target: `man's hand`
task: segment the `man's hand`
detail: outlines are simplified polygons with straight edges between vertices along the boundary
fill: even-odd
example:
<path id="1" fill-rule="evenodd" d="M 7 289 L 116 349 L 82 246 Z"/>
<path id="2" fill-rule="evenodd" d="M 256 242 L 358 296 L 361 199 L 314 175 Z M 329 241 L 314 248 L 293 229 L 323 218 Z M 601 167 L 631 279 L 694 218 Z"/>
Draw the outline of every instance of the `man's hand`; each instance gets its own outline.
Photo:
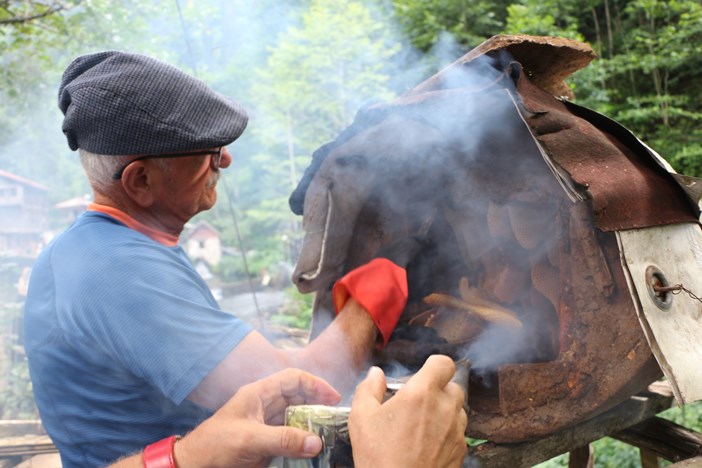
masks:
<path id="1" fill-rule="evenodd" d="M 323 380 L 297 369 L 288 369 L 243 387 L 218 411 L 175 445 L 175 458 L 179 467 L 267 467 L 271 459 L 278 456 L 297 458 L 309 458 L 317 455 L 323 446 L 319 436 L 303 430 L 284 426 L 275 426 L 283 423 L 285 408 L 290 405 L 307 404 L 335 405 L 340 399 L 339 393 Z"/>
<path id="2" fill-rule="evenodd" d="M 399 320 L 409 298 L 421 297 L 416 294 L 422 289 L 420 285 L 422 278 L 428 278 L 428 253 L 432 249 L 428 238 L 417 236 L 399 239 L 381 248 L 371 261 L 351 271 L 334 284 L 333 299 L 336 311 L 340 312 L 350 296 L 369 313 L 383 338 L 383 344 L 386 344 Z"/>
<path id="3" fill-rule="evenodd" d="M 353 451 L 354 464 L 357 468 L 376 467 L 456 467 L 461 465 L 467 452 L 464 433 L 467 426 L 467 416 L 463 408 L 463 391 L 458 384 L 450 382 L 455 369 L 453 361 L 445 356 L 431 356 L 419 372 L 410 379 L 405 386 L 386 402 L 382 403 L 386 388 L 385 376 L 379 368 L 371 368 L 367 377 L 357 388 L 349 417 L 349 428 Z"/>

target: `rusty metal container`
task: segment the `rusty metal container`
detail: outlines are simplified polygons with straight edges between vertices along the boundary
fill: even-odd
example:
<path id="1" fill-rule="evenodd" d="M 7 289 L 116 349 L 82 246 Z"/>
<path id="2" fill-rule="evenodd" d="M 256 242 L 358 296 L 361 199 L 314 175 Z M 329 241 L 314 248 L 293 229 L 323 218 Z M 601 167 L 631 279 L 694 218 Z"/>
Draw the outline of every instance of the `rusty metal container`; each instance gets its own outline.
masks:
<path id="1" fill-rule="evenodd" d="M 320 148 L 290 201 L 294 212 L 302 214 L 305 237 L 293 280 L 301 292 L 316 292 L 313 337 L 333 318 L 330 285 L 345 272 L 367 261 L 380 246 L 399 237 L 420 233 L 428 235 L 437 247 L 426 294 L 437 293 L 453 300 L 409 304 L 389 345 L 375 355 L 376 365 L 417 367 L 433 352 L 472 360 L 469 385 L 471 398 L 468 435 L 497 442 L 517 442 L 551 433 L 611 408 L 662 375 L 637 318 L 636 299 L 629 289 L 617 242 L 617 231 L 696 222 L 700 212 L 694 197 L 681 186 L 681 180 L 644 145 L 615 121 L 569 102 L 570 92 L 563 79 L 595 58 L 587 45 L 558 38 L 499 36 L 489 40 L 440 73 L 394 101 L 364 110 L 336 140 Z M 518 320 L 516 327 L 475 314 L 476 305 L 498 308 Z"/>

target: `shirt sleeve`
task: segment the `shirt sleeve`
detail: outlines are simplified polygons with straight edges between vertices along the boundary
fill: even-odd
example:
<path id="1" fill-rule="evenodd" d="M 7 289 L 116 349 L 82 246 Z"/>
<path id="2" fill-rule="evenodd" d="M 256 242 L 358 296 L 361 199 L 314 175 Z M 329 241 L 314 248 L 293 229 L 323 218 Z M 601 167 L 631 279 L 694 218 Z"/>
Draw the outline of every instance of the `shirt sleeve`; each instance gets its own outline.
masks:
<path id="1" fill-rule="evenodd" d="M 70 291 L 73 296 L 56 301 L 70 306 L 62 314 L 66 319 L 66 327 L 90 340 L 132 372 L 159 389 L 176 404 L 180 404 L 202 380 L 253 328 L 236 317 L 221 310 L 206 284 L 194 269 L 180 248 L 170 248 L 138 237 L 132 241 L 116 247 L 115 251 L 81 262 L 72 269 L 61 281 L 73 283 L 73 287 L 57 288 L 57 291 Z"/>

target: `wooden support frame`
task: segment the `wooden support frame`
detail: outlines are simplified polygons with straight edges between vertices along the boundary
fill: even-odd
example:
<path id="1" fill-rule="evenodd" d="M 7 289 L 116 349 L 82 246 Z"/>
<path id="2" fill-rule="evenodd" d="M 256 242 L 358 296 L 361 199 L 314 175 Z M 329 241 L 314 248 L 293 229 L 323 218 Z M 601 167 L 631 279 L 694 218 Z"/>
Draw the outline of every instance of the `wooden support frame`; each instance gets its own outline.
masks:
<path id="1" fill-rule="evenodd" d="M 647 391 L 634 396 L 606 412 L 569 428 L 539 439 L 513 444 L 498 444 L 487 442 L 470 448 L 463 468 L 481 467 L 486 468 L 510 466 L 511 468 L 530 467 L 565 453 L 571 453 L 571 462 L 568 467 L 577 468 L 591 467 L 591 451 L 589 444 L 603 437 L 610 436 L 635 446 L 642 450 L 642 462 L 646 460 L 644 467 L 657 466 L 659 457 L 672 461 L 682 460 L 702 453 L 702 435 L 656 416 L 659 413 L 673 407 L 674 401 L 669 385 L 664 382 L 656 382 L 649 387 Z"/>
<path id="2" fill-rule="evenodd" d="M 670 461 L 675 462 L 702 455 L 702 434 L 691 430 L 665 419 L 655 416 L 610 436 L 613 438 L 640 448 L 642 455 L 642 468 L 656 467 L 660 464 L 652 460 L 660 458 Z"/>

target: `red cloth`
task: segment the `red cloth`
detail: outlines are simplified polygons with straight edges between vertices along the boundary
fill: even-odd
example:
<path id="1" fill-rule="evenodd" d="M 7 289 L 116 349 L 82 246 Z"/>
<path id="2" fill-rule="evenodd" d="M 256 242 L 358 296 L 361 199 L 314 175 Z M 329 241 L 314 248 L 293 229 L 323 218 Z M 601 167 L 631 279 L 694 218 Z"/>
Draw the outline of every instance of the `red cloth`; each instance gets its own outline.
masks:
<path id="1" fill-rule="evenodd" d="M 405 307 L 408 296 L 408 287 L 406 270 L 385 258 L 377 258 L 351 271 L 335 283 L 332 293 L 336 313 L 339 313 L 351 296 L 369 313 L 377 327 L 383 339 L 383 346 L 386 345 Z"/>

